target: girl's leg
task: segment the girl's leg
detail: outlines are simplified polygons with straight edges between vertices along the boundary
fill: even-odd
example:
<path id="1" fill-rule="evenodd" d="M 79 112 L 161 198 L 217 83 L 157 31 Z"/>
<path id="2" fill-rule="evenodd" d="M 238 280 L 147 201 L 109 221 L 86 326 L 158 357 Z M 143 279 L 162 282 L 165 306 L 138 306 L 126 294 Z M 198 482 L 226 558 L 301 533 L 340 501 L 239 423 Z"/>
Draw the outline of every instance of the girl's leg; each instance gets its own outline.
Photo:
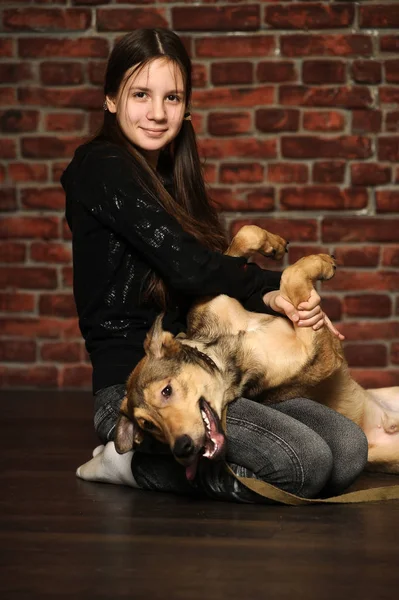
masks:
<path id="1" fill-rule="evenodd" d="M 333 459 L 333 466 L 330 477 L 322 491 L 323 496 L 330 496 L 341 493 L 353 482 L 366 466 L 368 451 L 368 443 L 364 432 L 352 421 L 333 410 L 318 403 L 303 399 L 292 399 L 273 406 L 275 409 L 303 423 L 316 432 L 326 441 L 332 453 Z"/>

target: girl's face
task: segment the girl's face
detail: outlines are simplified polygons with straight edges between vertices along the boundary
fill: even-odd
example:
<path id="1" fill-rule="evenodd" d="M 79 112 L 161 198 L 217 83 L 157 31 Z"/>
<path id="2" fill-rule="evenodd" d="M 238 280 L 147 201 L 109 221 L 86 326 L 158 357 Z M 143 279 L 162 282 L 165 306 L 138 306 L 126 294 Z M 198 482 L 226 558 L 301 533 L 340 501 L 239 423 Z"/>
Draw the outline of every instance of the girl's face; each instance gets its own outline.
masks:
<path id="1" fill-rule="evenodd" d="M 160 150 L 173 140 L 180 131 L 184 115 L 186 103 L 183 79 L 180 69 L 168 59 L 158 58 L 149 63 L 138 72 L 130 75 L 128 71 L 115 98 L 107 96 L 106 100 L 109 111 L 116 114 L 120 128 L 129 141 L 137 147 L 152 166 L 156 167 Z"/>

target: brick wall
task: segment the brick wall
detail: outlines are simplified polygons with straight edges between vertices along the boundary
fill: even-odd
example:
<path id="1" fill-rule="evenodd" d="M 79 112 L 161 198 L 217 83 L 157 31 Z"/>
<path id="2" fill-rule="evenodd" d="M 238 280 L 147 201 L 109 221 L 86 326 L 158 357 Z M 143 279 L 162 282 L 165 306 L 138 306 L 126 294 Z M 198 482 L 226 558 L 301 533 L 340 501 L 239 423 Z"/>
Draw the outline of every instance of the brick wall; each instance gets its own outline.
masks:
<path id="1" fill-rule="evenodd" d="M 0 64 L 0 170 L 2 215 L 0 253 L 1 386 L 5 387 L 89 388 L 90 369 L 79 334 L 71 290 L 72 281 L 70 236 L 63 217 L 64 198 L 58 179 L 76 147 L 100 122 L 102 100 L 101 84 L 106 58 L 114 40 L 133 27 L 169 26 L 180 32 L 193 59 L 195 84 L 193 112 L 213 196 L 222 205 L 226 225 L 233 233 L 241 223 L 255 222 L 282 233 L 290 240 L 289 262 L 312 251 L 334 252 L 341 266 L 334 280 L 322 286 L 326 309 L 347 336 L 346 353 L 356 379 L 369 386 L 399 384 L 399 52 L 399 4 L 398 0 L 326 1 L 224 1 L 87 0 L 12 0 L 1 4 Z"/>

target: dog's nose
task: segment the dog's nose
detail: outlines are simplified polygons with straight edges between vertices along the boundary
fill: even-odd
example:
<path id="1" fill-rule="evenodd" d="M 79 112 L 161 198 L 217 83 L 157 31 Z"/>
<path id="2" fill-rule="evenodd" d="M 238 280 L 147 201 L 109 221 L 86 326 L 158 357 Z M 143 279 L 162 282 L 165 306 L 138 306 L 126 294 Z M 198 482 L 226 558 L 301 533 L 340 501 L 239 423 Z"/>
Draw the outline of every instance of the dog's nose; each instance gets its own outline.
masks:
<path id="1" fill-rule="evenodd" d="M 186 435 L 183 435 L 177 439 L 174 446 L 173 450 L 173 454 L 178 458 L 186 458 L 191 455 L 194 451 L 194 443 L 190 436 Z"/>

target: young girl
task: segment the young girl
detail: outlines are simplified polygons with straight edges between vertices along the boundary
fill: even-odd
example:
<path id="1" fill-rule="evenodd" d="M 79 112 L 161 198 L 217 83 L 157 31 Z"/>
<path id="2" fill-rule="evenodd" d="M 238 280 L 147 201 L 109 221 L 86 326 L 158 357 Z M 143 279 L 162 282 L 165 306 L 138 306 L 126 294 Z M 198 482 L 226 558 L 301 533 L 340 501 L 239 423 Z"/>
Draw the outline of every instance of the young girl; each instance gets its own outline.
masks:
<path id="1" fill-rule="evenodd" d="M 147 437 L 136 451 L 121 456 L 116 453 L 113 441 L 119 407 L 124 395 L 126 378 L 143 355 L 144 338 L 158 313 L 165 310 L 164 328 L 176 334 L 184 329 L 186 313 L 193 298 L 202 295 L 226 294 L 240 300 L 245 308 L 287 317 L 301 326 L 329 327 L 340 336 L 321 310 L 319 296 L 315 292 L 298 311 L 278 293 L 280 274 L 262 269 L 244 259 L 223 256 L 227 243 L 215 211 L 206 193 L 190 113 L 191 85 L 191 62 L 180 39 L 168 29 L 135 30 L 120 40 L 110 55 L 105 80 L 104 122 L 99 134 L 90 142 L 80 147 L 61 178 L 66 194 L 66 217 L 73 236 L 74 292 L 80 327 L 93 366 L 94 425 L 103 446 L 95 450 L 93 459 L 77 470 L 83 479 L 129 484 L 140 488 L 207 495 L 211 497 L 250 502 L 261 500 L 232 477 L 221 463 L 202 459 L 194 483 L 186 481 L 184 468 L 175 461 L 168 449 Z M 258 478 L 306 498 L 342 492 L 364 468 L 367 457 L 367 443 L 363 432 L 351 421 L 324 406 L 303 398 L 286 401 L 273 406 L 264 406 L 240 397 L 227 408 L 227 461 L 237 475 Z"/>

